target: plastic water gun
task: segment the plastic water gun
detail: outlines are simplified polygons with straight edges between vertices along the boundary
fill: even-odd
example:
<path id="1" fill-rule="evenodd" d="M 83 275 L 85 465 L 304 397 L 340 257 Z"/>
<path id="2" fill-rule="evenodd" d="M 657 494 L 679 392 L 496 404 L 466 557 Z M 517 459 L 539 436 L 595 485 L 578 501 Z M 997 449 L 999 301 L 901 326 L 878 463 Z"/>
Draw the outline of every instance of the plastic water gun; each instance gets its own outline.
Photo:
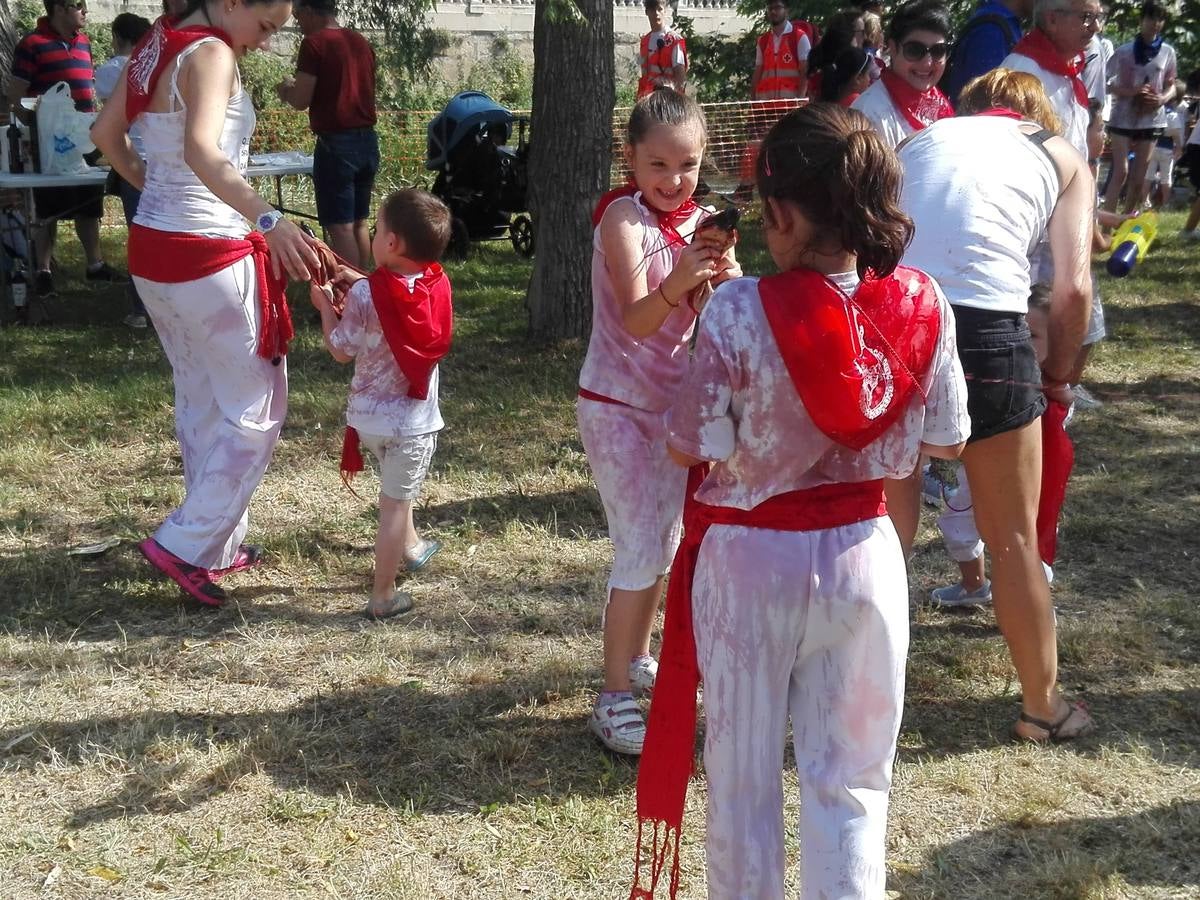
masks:
<path id="1" fill-rule="evenodd" d="M 1115 278 L 1125 277 L 1146 255 L 1157 234 L 1157 215 L 1151 210 L 1122 223 L 1115 233 L 1112 244 L 1112 252 L 1107 263 L 1107 272 Z"/>

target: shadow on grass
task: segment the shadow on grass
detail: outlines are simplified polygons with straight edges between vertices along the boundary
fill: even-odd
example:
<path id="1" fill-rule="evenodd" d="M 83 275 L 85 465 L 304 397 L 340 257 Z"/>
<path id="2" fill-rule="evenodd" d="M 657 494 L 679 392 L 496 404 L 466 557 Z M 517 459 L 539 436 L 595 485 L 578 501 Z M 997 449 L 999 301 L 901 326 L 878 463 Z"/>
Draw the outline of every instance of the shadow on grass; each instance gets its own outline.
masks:
<path id="1" fill-rule="evenodd" d="M 1055 821 L 1022 820 L 980 831 L 932 851 L 922 872 L 894 874 L 891 887 L 907 897 L 951 898 L 1076 897 L 1120 896 L 1121 886 L 1171 889 L 1200 887 L 1200 858 L 1194 850 L 1200 845 L 1200 801 L 1180 800 L 1136 813 Z"/>
<path id="2" fill-rule="evenodd" d="M 536 671 L 443 693 L 418 681 L 310 696 L 285 710 L 229 714 L 147 712 L 143 714 L 40 723 L 34 727 L 0 732 L 0 747 L 6 748 L 6 766 L 27 772 L 46 764 L 87 765 L 96 753 L 124 760 L 129 770 L 110 797 L 70 812 L 65 823 L 72 828 L 130 816 L 174 813 L 195 808 L 226 791 L 244 774 L 265 773 L 283 790 L 303 790 L 330 797 L 349 794 L 359 800 L 417 813 L 476 813 L 492 804 L 615 793 L 633 786 L 637 764 L 600 753 L 579 716 L 554 715 L 550 704 L 574 689 L 572 673 Z M 195 754 L 209 754 L 215 761 L 196 761 Z"/>

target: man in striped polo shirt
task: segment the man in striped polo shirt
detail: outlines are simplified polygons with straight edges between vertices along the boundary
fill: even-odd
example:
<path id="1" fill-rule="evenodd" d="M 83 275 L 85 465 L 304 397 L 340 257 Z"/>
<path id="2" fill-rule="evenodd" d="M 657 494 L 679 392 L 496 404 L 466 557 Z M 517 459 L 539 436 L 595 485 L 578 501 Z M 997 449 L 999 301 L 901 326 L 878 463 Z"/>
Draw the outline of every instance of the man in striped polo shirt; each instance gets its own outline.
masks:
<path id="1" fill-rule="evenodd" d="M 41 95 L 59 82 L 68 82 L 77 110 L 87 112 L 95 111 L 94 79 L 90 43 L 83 30 L 87 14 L 86 0 L 44 0 L 47 15 L 39 19 L 35 30 L 20 41 L 14 52 L 11 76 L 7 88 L 7 97 L 14 109 L 19 108 L 21 98 Z M 51 295 L 55 290 L 50 268 L 59 218 L 73 218 L 87 259 L 86 279 L 90 281 L 124 281 L 125 277 L 108 266 L 101 257 L 99 225 L 103 210 L 103 187 L 86 186 L 35 190 L 35 204 L 38 218 L 49 223 L 38 229 L 35 240 L 38 270 L 35 285 L 38 295 Z"/>

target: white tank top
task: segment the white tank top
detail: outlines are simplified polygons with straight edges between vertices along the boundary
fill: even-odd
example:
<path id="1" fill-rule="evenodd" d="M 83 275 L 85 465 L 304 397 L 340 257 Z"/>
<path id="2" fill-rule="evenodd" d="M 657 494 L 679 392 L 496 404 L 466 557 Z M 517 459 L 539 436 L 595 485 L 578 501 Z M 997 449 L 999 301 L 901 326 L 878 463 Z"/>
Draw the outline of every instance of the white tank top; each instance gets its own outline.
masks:
<path id="1" fill-rule="evenodd" d="M 1030 257 L 1043 235 L 1058 197 L 1059 176 L 1047 152 L 1022 132 L 1017 121 L 1008 118 L 976 116 L 941 120 L 912 136 L 898 152 L 905 172 L 900 205 L 915 223 L 915 234 L 902 262 L 926 272 L 936 280 L 952 305 L 1012 313 L 1027 313 L 1031 281 Z"/>
<path id="2" fill-rule="evenodd" d="M 184 160 L 184 134 L 186 110 L 177 85 L 177 77 L 183 61 L 202 44 L 219 40 L 214 37 L 205 37 L 186 47 L 177 57 L 171 73 L 170 92 L 171 111 L 164 113 L 143 112 L 138 118 L 147 161 L 145 185 L 134 221 L 139 225 L 163 231 L 199 234 L 221 237 L 244 237 L 249 225 L 238 212 L 215 196 L 199 179 Z M 218 146 L 243 176 L 248 166 L 250 141 L 256 125 L 256 117 L 249 95 L 243 90 L 239 73 L 237 91 L 230 99 Z"/>

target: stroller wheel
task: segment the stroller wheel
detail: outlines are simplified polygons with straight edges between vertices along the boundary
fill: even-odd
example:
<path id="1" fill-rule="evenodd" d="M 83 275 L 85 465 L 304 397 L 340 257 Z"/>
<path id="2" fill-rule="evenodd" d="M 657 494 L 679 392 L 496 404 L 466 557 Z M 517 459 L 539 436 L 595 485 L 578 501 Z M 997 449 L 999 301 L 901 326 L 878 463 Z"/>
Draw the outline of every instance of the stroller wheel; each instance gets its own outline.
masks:
<path id="1" fill-rule="evenodd" d="M 450 240 L 447 246 L 446 255 L 453 259 L 463 260 L 467 257 L 470 247 L 470 237 L 468 228 L 465 222 L 457 217 L 452 217 L 451 222 L 451 233 Z"/>
<path id="2" fill-rule="evenodd" d="M 526 258 L 532 258 L 534 254 L 534 236 L 531 217 L 523 214 L 515 217 L 510 224 L 510 240 L 515 251 Z"/>

